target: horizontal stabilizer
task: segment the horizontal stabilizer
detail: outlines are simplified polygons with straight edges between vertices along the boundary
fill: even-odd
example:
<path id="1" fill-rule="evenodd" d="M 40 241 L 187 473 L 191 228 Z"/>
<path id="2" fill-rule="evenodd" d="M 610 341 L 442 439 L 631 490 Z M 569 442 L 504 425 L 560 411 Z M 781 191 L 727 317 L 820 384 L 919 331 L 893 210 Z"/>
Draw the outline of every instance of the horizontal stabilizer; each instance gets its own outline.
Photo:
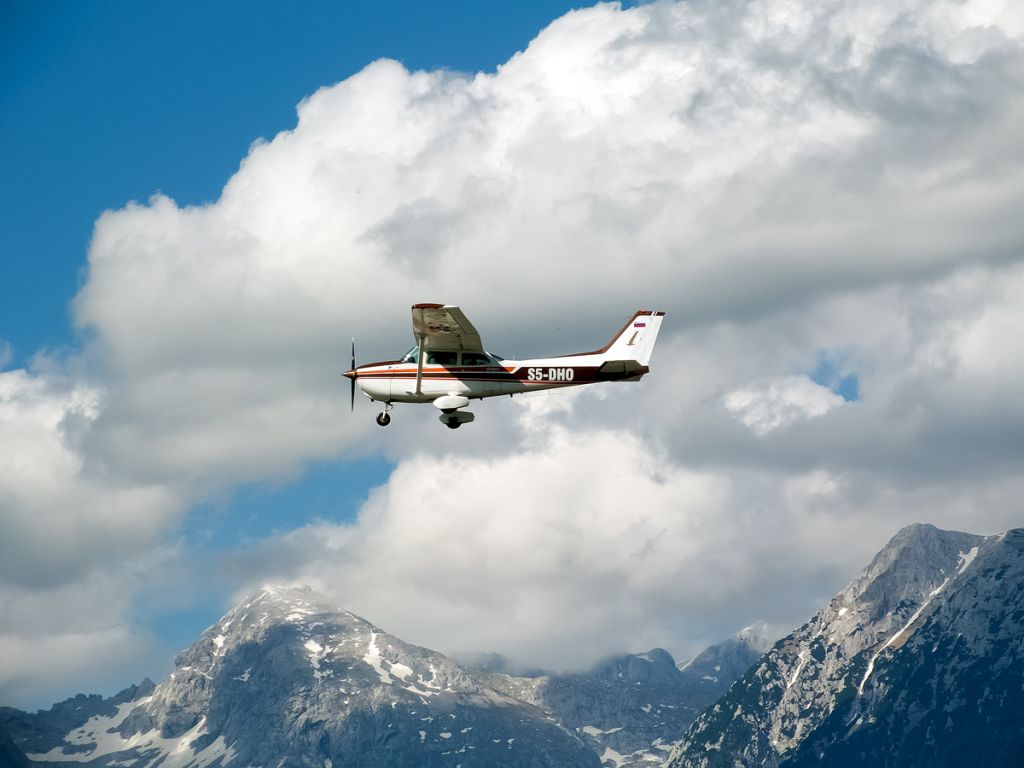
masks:
<path id="1" fill-rule="evenodd" d="M 607 360 L 599 367 L 599 372 L 603 374 L 619 374 L 634 375 L 648 372 L 649 368 L 636 360 Z"/>

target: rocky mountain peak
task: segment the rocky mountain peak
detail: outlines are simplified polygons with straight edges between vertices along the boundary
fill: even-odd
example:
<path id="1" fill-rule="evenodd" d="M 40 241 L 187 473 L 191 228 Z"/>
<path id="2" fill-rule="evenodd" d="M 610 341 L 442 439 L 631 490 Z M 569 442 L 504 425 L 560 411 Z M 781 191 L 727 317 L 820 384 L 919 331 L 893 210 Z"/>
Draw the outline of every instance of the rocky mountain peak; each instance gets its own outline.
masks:
<path id="1" fill-rule="evenodd" d="M 636 654 L 619 654 L 602 660 L 591 668 L 590 674 L 599 679 L 618 680 L 629 682 L 643 682 L 672 683 L 678 674 L 673 657 L 665 649 L 655 648 L 644 653 Z"/>
<path id="2" fill-rule="evenodd" d="M 872 560 L 860 577 L 850 584 L 840 596 L 848 607 L 856 604 L 869 610 L 868 620 L 875 620 L 893 611 L 902 601 L 918 602 L 958 570 L 965 558 L 975 556 L 985 537 L 961 532 L 941 530 L 929 524 L 914 524 L 901 529 Z"/>
<path id="3" fill-rule="evenodd" d="M 968 570 L 980 552 L 992 543 L 990 538 L 952 531 L 944 531 L 929 525 L 912 525 L 900 530 L 855 579 L 804 625 L 774 645 L 722 700 L 696 720 L 674 757 L 673 766 L 776 765 L 835 711 L 837 703 L 860 697 L 873 673 L 876 660 L 891 646 L 904 643 L 918 625 L 918 620 L 951 583 Z"/>
<path id="4" fill-rule="evenodd" d="M 850 768 L 861 765 L 908 768 L 953 768 L 969 763 L 987 766 L 1020 766 L 1024 757 L 1024 740 L 1020 727 L 1020 713 L 1024 707 L 1024 530 L 1019 529 L 985 539 L 978 549 L 966 554 L 956 572 L 935 590 L 927 604 L 878 649 L 872 651 L 855 695 L 840 699 L 834 711 L 788 755 L 785 765 L 795 768 L 822 765 Z"/>
<path id="5" fill-rule="evenodd" d="M 46 753 L 31 755 L 33 760 L 59 762 L 86 756 L 97 765 L 113 764 L 134 768 L 156 764 L 170 768 L 200 768 L 229 764 L 263 766 L 312 765 L 376 767 L 435 766 L 574 766 L 596 768 L 600 761 L 578 737 L 560 728 L 533 707 L 485 687 L 454 662 L 439 653 L 404 642 L 309 589 L 270 586 L 253 593 L 202 634 L 199 640 L 177 657 L 175 670 L 147 696 L 119 706 L 110 716 L 95 719 L 64 737 L 62 743 Z"/>

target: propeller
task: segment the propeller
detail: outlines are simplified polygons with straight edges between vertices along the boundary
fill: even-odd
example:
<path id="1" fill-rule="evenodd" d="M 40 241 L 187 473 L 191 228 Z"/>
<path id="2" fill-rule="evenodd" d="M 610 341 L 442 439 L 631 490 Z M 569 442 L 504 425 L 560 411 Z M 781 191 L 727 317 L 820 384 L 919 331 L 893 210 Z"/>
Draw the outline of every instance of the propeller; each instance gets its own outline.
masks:
<path id="1" fill-rule="evenodd" d="M 352 372 L 351 381 L 350 412 L 354 411 L 354 404 L 356 389 L 356 376 L 355 372 L 356 368 L 355 347 L 354 336 L 352 340 L 351 365 L 350 369 Z"/>

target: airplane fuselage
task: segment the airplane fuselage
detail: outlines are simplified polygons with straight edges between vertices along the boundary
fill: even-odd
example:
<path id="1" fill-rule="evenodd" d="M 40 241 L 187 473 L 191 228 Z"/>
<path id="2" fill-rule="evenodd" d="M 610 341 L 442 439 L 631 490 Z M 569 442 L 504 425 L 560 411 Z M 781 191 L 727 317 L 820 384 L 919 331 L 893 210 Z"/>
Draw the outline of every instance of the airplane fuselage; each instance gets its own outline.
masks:
<path id="1" fill-rule="evenodd" d="M 610 363 L 600 355 L 573 355 L 561 357 L 532 359 L 517 361 L 492 359 L 488 365 L 462 365 L 461 359 L 449 365 L 424 364 L 418 393 L 417 388 L 417 363 L 409 361 L 388 361 L 359 366 L 356 370 L 356 384 L 370 399 L 383 402 L 427 403 L 445 395 L 461 395 L 471 400 L 609 381 L 637 380 L 650 371 L 647 366 L 626 366 L 620 363 Z"/>

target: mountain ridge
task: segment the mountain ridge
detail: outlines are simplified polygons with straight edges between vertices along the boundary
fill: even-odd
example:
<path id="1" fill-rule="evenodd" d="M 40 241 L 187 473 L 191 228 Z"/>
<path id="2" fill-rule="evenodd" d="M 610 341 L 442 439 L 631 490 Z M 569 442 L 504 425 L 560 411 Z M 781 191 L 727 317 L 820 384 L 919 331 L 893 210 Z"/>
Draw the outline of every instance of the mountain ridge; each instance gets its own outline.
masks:
<path id="1" fill-rule="evenodd" d="M 918 524 L 901 529 L 857 577 L 802 626 L 783 638 L 716 703 L 694 722 L 670 757 L 670 768 L 711 768 L 719 766 L 778 766 L 819 764 L 810 755 L 830 755 L 835 764 L 844 764 L 833 754 L 856 709 L 874 696 L 880 671 L 921 641 L 920 628 L 945 605 L 949 595 L 978 578 L 985 553 L 1007 535 L 1016 540 L 1017 532 L 985 537 Z M 1024 611 L 1021 598 L 996 596 L 992 603 L 993 610 Z M 906 754 L 890 765 L 910 765 Z M 909 717 L 908 712 L 892 710 L 891 717 Z M 957 627 L 947 624 L 944 631 L 956 636 Z M 869 760 L 858 764 L 887 764 Z"/>
<path id="2" fill-rule="evenodd" d="M 34 715 L 10 710 L 14 736 L 9 745 L 20 761 L 23 749 L 35 766 L 66 766 L 68 761 L 133 768 L 158 764 L 163 768 L 221 768 L 226 765 L 344 765 L 531 766 L 625 766 L 662 760 L 672 741 L 703 705 L 715 699 L 730 681 L 710 663 L 727 659 L 725 670 L 745 665 L 741 653 L 756 656 L 757 639 L 732 639 L 703 651 L 684 673 L 664 649 L 606 657 L 584 672 L 527 678 L 487 671 L 505 665 L 496 655 L 479 655 L 479 669 L 469 669 L 434 651 L 404 642 L 307 588 L 266 586 L 241 601 L 176 657 L 174 671 L 158 685 L 148 680 L 109 699 L 81 695 Z M 5 731 L 0 718 L 0 749 Z"/>
<path id="3" fill-rule="evenodd" d="M 1018 717 L 1024 705 L 1024 528 L 986 537 L 919 524 L 899 530 L 858 575 L 805 623 L 772 645 L 749 628 L 681 663 L 663 649 L 610 655 L 581 672 L 515 677 L 502 657 L 488 653 L 462 665 L 440 653 L 405 642 L 306 588 L 264 587 L 235 606 L 175 659 L 175 671 L 157 685 L 148 680 L 109 699 L 80 695 L 33 715 L 0 707 L 0 767 L 65 766 L 71 761 L 97 768 L 225 768 L 230 765 L 331 768 L 377 766 L 623 768 L 666 763 L 672 768 L 759 766 L 807 768 L 813 765 L 951 768 L 965 760 L 999 768 L 1024 764 L 1024 731 Z"/>

